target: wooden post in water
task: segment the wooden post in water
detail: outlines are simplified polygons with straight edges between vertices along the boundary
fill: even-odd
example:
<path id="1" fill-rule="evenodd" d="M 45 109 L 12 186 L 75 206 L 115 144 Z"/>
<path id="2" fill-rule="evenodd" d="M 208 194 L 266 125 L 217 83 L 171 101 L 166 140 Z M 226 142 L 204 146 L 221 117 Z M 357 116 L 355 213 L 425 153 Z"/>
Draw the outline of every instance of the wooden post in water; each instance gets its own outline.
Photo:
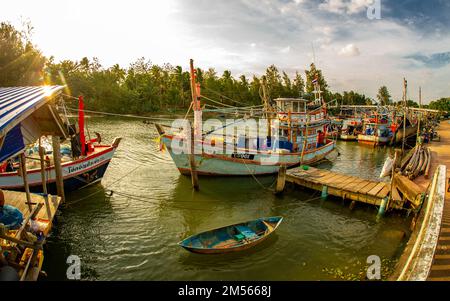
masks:
<path id="1" fill-rule="evenodd" d="M 41 176 L 42 186 L 44 197 L 46 208 L 46 209 L 48 220 L 51 220 L 51 212 L 48 200 L 47 181 L 45 171 L 45 162 L 44 149 L 41 145 L 41 136 L 39 139 L 39 149 Z"/>
<path id="2" fill-rule="evenodd" d="M 192 128 L 191 133 L 191 145 L 190 152 L 189 156 L 190 164 L 191 175 L 192 185 L 195 190 L 199 190 L 198 175 L 196 170 L 195 155 L 195 138 L 194 131 Z"/>
<path id="3" fill-rule="evenodd" d="M 57 195 L 61 197 L 61 201 L 64 202 L 65 200 L 64 188 L 62 170 L 61 162 L 60 145 L 60 137 L 56 136 L 52 136 L 53 155 L 55 172 L 56 176 L 56 181 Z"/>
<path id="4" fill-rule="evenodd" d="M 286 179 L 286 174 L 287 168 L 284 164 L 280 166 L 278 174 L 276 186 L 275 193 L 278 194 L 282 193 L 284 191 Z"/>
<path id="5" fill-rule="evenodd" d="M 192 101 L 194 113 L 194 124 L 192 128 L 190 137 L 191 141 L 190 145 L 191 145 L 189 158 L 190 162 L 190 166 L 192 185 L 195 190 L 199 190 L 198 174 L 197 173 L 195 159 L 195 135 L 196 130 L 201 131 L 203 129 L 197 129 L 196 127 L 199 121 L 197 118 L 197 112 L 201 110 L 200 105 L 199 98 L 198 100 L 199 95 L 197 95 L 197 90 L 195 78 L 195 72 L 192 58 L 190 61 L 191 85 L 191 89 Z"/>
<path id="6" fill-rule="evenodd" d="M 22 152 L 19 157 L 20 168 L 20 172 L 22 177 L 25 190 L 27 203 L 30 214 L 32 211 L 32 206 L 30 193 L 28 180 L 27 173 L 26 160 L 25 153 Z"/>

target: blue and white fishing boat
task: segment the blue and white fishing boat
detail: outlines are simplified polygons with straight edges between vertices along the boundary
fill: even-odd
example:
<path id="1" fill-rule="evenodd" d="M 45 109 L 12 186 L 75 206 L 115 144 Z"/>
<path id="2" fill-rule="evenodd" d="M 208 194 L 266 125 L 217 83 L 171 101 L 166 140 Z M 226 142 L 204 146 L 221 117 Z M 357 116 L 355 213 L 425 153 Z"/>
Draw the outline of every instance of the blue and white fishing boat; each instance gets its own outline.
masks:
<path id="1" fill-rule="evenodd" d="M 185 131 L 185 129 L 169 133 L 161 125 L 156 125 L 160 138 L 161 148 L 167 149 L 180 173 L 187 175 L 191 174 L 191 167 L 194 161 L 197 175 L 232 176 L 266 175 L 278 173 L 280 166 L 293 167 L 303 164 L 313 164 L 328 157 L 335 149 L 335 141 L 326 138 L 329 121 L 326 107 L 321 96 L 320 87 L 316 83 L 315 100 L 311 101 L 298 98 L 279 98 L 274 100 L 275 107 L 266 108 L 267 135 L 259 135 L 243 134 L 231 137 L 223 133 L 223 129 L 230 127 L 242 126 L 245 128 L 249 121 L 245 118 L 225 125 L 217 130 L 204 133 L 202 126 L 202 109 L 200 105 L 200 87 L 195 81 L 195 73 L 191 65 L 191 84 L 193 88 L 194 130 Z M 191 145 L 190 141 L 193 141 L 193 148 L 186 146 Z M 253 132 L 261 132 L 260 127 Z"/>
<path id="2" fill-rule="evenodd" d="M 16 124 L 9 122 L 19 112 L 25 115 L 35 111 L 40 118 L 41 132 L 45 132 L 49 117 L 57 119 L 64 134 L 68 138 L 61 148 L 63 186 L 66 191 L 71 191 L 95 184 L 101 181 L 113 156 L 119 145 L 121 138 L 115 138 L 112 144 L 102 144 L 100 135 L 96 132 L 96 138 L 87 140 L 85 136 L 84 104 L 82 96 L 78 100 L 79 109 L 78 120 L 78 128 L 67 119 L 59 114 L 55 105 L 51 106 L 51 113 L 48 109 L 39 107 L 41 98 L 57 99 L 61 97 L 62 86 L 47 86 L 45 87 L 22 87 L 0 88 L 0 117 L 9 131 L 5 136 L 4 140 L 0 141 L 3 146 L 0 153 L 0 189 L 13 190 L 24 190 L 24 178 L 20 175 L 18 160 L 15 156 L 26 149 L 26 161 L 28 185 L 32 192 L 43 192 L 43 178 L 41 172 L 39 147 L 43 148 L 43 155 L 45 162 L 45 184 L 49 193 L 56 192 L 56 173 L 54 164 L 52 147 L 45 136 L 39 137 L 36 130 L 31 125 L 24 122 Z"/>

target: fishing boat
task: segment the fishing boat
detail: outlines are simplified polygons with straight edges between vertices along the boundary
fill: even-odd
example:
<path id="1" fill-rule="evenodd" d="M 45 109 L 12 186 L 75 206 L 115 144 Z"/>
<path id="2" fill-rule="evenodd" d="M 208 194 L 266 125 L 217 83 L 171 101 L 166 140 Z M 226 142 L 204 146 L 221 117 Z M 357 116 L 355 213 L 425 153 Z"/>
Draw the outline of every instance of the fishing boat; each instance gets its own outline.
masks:
<path id="1" fill-rule="evenodd" d="M 200 233 L 187 238 L 180 242 L 179 245 L 185 249 L 191 252 L 203 254 L 220 254 L 240 251 L 248 249 L 260 243 L 266 239 L 275 231 L 282 221 L 283 217 L 270 217 L 268 218 L 262 218 L 242 223 L 232 225 Z"/>
<path id="2" fill-rule="evenodd" d="M 71 124 L 66 115 L 66 121 L 62 123 L 68 128 L 65 129 L 69 134 L 71 140 L 61 145 L 60 154 L 62 165 L 62 174 L 65 191 L 73 191 L 100 182 L 105 173 L 110 162 L 115 152 L 119 145 L 121 138 L 115 138 L 112 144 L 102 144 L 101 137 L 97 132 L 95 138 L 87 140 L 85 134 L 84 105 L 83 99 L 81 96 L 78 100 L 79 109 L 78 118 L 78 130 L 75 124 Z M 35 144 L 28 147 L 26 151 L 26 163 L 28 184 L 31 192 L 44 192 L 43 184 L 44 182 L 49 193 L 56 193 L 56 172 L 54 162 L 54 156 L 52 146 L 44 135 Z M 16 158 L 6 160 L 1 155 L 0 160 L 5 160 L 0 165 L 0 189 L 13 190 L 24 190 L 24 180 L 19 171 L 19 160 Z M 20 141 L 24 127 L 19 124 L 9 132 L 5 139 L 6 146 L 24 142 Z M 45 162 L 45 182 L 41 172 L 41 160 Z M 4 95 L 5 99 L 9 95 Z M 8 153 L 7 149 L 3 150 Z"/>
<path id="3" fill-rule="evenodd" d="M 329 126 L 327 130 L 327 138 L 334 139 L 334 140 L 338 139 L 341 133 L 343 125 L 343 119 L 339 117 L 334 117 L 330 118 L 330 122 L 331 121 Z"/>
<path id="4" fill-rule="evenodd" d="M 358 134 L 361 133 L 362 129 L 362 120 L 359 118 L 353 117 L 355 118 L 349 118 L 344 120 L 339 139 L 345 141 L 356 141 L 358 137 Z"/>
<path id="5" fill-rule="evenodd" d="M 196 83 L 195 71 L 191 60 L 191 83 L 193 98 L 191 106 L 194 110 L 194 121 L 193 130 L 189 127 L 169 133 L 161 125 L 156 124 L 162 149 L 167 149 L 180 173 L 186 175 L 190 175 L 194 167 L 196 174 L 214 176 L 243 176 L 276 174 L 281 166 L 292 167 L 302 164 L 312 164 L 325 159 L 335 148 L 335 142 L 325 138 L 328 125 L 327 110 L 320 93 L 320 86 L 316 90 L 316 99 L 312 101 L 298 98 L 279 98 L 274 100 L 276 107 L 266 105 L 266 123 L 267 133 L 263 135 L 240 134 L 231 136 L 226 133 L 226 129 L 236 127 L 246 128 L 253 121 L 256 126 L 257 121 L 244 118 L 219 126 L 215 131 L 203 132 L 200 85 Z M 261 132 L 257 127 L 253 132 Z"/>
<path id="6" fill-rule="evenodd" d="M 374 113 L 369 117 L 364 119 L 363 126 L 363 132 L 358 135 L 358 143 L 365 144 L 373 146 L 380 146 L 388 144 L 392 138 L 392 134 L 389 125 L 388 116 L 383 114 Z"/>
<path id="7" fill-rule="evenodd" d="M 404 118 L 400 116 L 394 116 L 393 120 L 390 127 L 392 134 L 393 132 L 392 139 L 392 144 L 397 144 L 402 143 L 404 136 L 407 140 L 410 137 L 415 137 L 417 134 L 418 127 L 417 118 L 412 120 L 408 118 L 406 118 L 406 125 L 407 126 L 403 127 Z"/>

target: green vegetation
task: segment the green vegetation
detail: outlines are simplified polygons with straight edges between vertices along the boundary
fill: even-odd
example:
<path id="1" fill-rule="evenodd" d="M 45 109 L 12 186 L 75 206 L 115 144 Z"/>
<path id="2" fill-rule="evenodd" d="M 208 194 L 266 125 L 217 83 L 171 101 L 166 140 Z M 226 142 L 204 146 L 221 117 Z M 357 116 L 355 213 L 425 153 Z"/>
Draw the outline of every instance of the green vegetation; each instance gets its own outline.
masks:
<path id="1" fill-rule="evenodd" d="M 446 114 L 450 114 L 450 97 L 446 98 L 442 98 L 438 100 L 434 101 L 431 102 L 428 107 L 431 109 L 445 111 L 448 113 Z"/>
<path id="2" fill-rule="evenodd" d="M 85 57 L 78 61 L 64 60 L 56 63 L 53 57 L 45 58 L 31 40 L 32 27 L 26 23 L 25 30 L 19 31 L 8 23 L 0 23 L 0 86 L 18 86 L 25 85 L 58 84 L 67 86 L 66 93 L 75 96 L 84 95 L 88 109 L 118 113 L 144 114 L 154 112 L 169 112 L 188 109 L 191 101 L 189 70 L 183 70 L 181 66 L 173 66 L 169 64 L 158 66 L 143 58 L 139 58 L 127 68 L 117 65 L 107 68 L 103 67 L 97 58 L 89 59 Z M 297 71 L 293 79 L 273 65 L 269 66 L 262 77 L 253 75 L 250 79 L 243 75 L 235 79 L 230 71 L 226 70 L 219 76 L 213 67 L 207 70 L 197 69 L 198 79 L 202 87 L 202 94 L 205 98 L 205 103 L 213 106 L 230 105 L 236 106 L 261 104 L 260 89 L 263 79 L 267 84 L 270 99 L 281 97 L 301 97 L 312 99 L 313 86 L 312 81 L 317 77 L 324 94 L 325 101 L 329 102 L 335 100 L 340 104 L 362 105 L 373 104 L 372 100 L 363 95 L 353 91 L 346 91 L 341 94 L 331 92 L 321 71 L 312 63 L 303 76 Z M 387 87 L 381 87 L 378 96 L 381 104 L 392 104 Z M 429 106 L 450 111 L 448 98 L 434 102 Z M 215 99 L 219 104 L 211 102 L 207 98 Z"/>
<path id="3" fill-rule="evenodd" d="M 42 83 L 42 71 L 46 61 L 38 49 L 36 49 L 31 42 L 30 38 L 32 27 L 28 24 L 26 24 L 26 30 L 19 32 L 11 25 L 7 23 L 0 23 L 0 87 L 10 86 L 35 85 Z"/>
<path id="4" fill-rule="evenodd" d="M 377 96 L 377 98 L 380 104 L 383 105 L 388 105 L 392 103 L 391 97 L 388 90 L 386 86 L 381 86 L 379 90 Z"/>

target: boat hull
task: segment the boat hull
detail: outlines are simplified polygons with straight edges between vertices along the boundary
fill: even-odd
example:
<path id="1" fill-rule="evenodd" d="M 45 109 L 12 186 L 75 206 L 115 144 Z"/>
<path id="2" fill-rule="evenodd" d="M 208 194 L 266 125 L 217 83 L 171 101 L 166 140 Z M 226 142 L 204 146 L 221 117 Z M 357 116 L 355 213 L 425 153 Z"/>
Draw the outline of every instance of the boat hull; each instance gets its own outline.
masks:
<path id="1" fill-rule="evenodd" d="M 418 126 L 416 125 L 412 127 L 412 126 L 406 128 L 405 134 L 406 138 L 407 138 L 418 135 L 417 134 L 417 130 Z M 403 128 L 401 127 L 399 128 L 398 128 L 395 134 L 395 135 L 394 143 L 398 143 L 396 144 L 402 143 L 404 134 L 403 132 Z"/>
<path id="2" fill-rule="evenodd" d="M 285 164 L 288 168 L 297 166 L 301 163 L 302 153 L 279 153 L 258 152 L 241 155 L 231 154 L 208 154 L 204 152 L 203 153 L 194 155 L 196 164 L 196 170 L 198 175 L 211 176 L 239 176 L 262 175 L 269 175 L 278 173 L 280 166 Z M 180 153 L 180 151 L 171 147 L 172 138 L 167 136 L 162 136 L 162 142 L 168 151 L 181 174 L 186 175 L 190 175 L 190 158 L 189 154 Z M 335 142 L 332 141 L 324 146 L 310 151 L 304 151 L 302 164 L 312 164 L 324 159 L 330 153 L 335 149 Z"/>
<path id="3" fill-rule="evenodd" d="M 390 138 L 388 137 L 383 137 L 368 135 L 358 135 L 358 143 L 367 145 L 376 146 L 382 146 L 388 144 L 388 143 L 390 140 Z"/>
<path id="4" fill-rule="evenodd" d="M 261 243 L 271 236 L 275 231 L 282 221 L 283 217 L 272 217 L 268 218 L 263 218 L 243 223 L 231 225 L 197 234 L 187 238 L 180 242 L 179 245 L 188 251 L 200 254 L 223 254 L 243 251 L 251 248 Z M 239 227 L 243 227 L 244 229 L 248 229 L 256 235 L 253 238 L 241 241 L 233 240 L 233 236 L 237 231 Z M 259 235 L 255 232 L 261 232 Z"/>
<path id="5" fill-rule="evenodd" d="M 339 138 L 340 140 L 347 141 L 355 141 L 357 140 L 357 136 L 353 135 L 341 134 Z"/>
<path id="6" fill-rule="evenodd" d="M 88 186 L 93 185 L 101 181 L 114 154 L 117 146 L 103 146 L 104 150 L 85 157 L 78 160 L 66 162 L 62 164 L 63 178 L 64 187 L 65 191 L 73 191 Z M 0 188 L 10 190 L 24 190 L 23 178 L 18 175 L 18 172 L 0 173 Z M 27 170 L 27 176 L 31 192 L 42 192 L 42 181 L 40 169 Z M 53 194 L 56 193 L 56 175 L 54 166 L 51 166 L 46 169 L 47 187 L 48 192 Z"/>

